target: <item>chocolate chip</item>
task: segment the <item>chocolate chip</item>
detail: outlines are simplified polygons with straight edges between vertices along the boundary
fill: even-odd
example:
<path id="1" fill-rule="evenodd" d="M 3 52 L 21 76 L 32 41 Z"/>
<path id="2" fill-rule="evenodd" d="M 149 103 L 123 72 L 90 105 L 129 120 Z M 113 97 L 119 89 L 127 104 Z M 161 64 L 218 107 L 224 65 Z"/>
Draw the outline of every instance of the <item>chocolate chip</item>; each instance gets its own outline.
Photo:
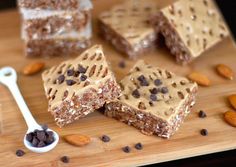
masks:
<path id="1" fill-rule="evenodd" d="M 138 89 L 136 89 L 132 92 L 132 96 L 136 98 L 139 98 L 140 97 L 140 93 L 139 93 Z"/>
<path id="2" fill-rule="evenodd" d="M 202 118 L 203 118 L 207 117 L 206 113 L 204 111 L 200 110 L 198 114 L 199 117 Z"/>
<path id="3" fill-rule="evenodd" d="M 46 139 L 45 131 L 38 131 L 36 134 L 38 140 L 41 141 L 45 141 Z"/>
<path id="4" fill-rule="evenodd" d="M 200 132 L 201 135 L 203 136 L 207 136 L 208 134 L 208 133 L 207 129 L 202 129 Z"/>
<path id="5" fill-rule="evenodd" d="M 69 157 L 67 156 L 63 156 L 62 158 L 61 156 L 61 161 L 64 163 L 69 163 Z"/>
<path id="6" fill-rule="evenodd" d="M 130 153 L 131 149 L 129 146 L 126 146 L 121 149 L 126 153 Z"/>
<path id="7" fill-rule="evenodd" d="M 40 141 L 37 146 L 38 147 L 43 147 L 47 145 L 42 141 Z"/>
<path id="8" fill-rule="evenodd" d="M 49 136 L 53 137 L 53 132 L 52 131 L 48 131 L 47 130 L 46 135 Z"/>
<path id="9" fill-rule="evenodd" d="M 125 68 L 126 66 L 125 61 L 123 60 L 118 63 L 120 64 L 118 64 L 120 68 Z"/>
<path id="10" fill-rule="evenodd" d="M 64 75 L 60 75 L 57 80 L 58 80 L 58 83 L 61 84 L 64 82 L 65 78 L 65 76 Z"/>
<path id="11" fill-rule="evenodd" d="M 74 85 L 76 82 L 73 80 L 66 80 L 67 85 L 70 86 Z"/>
<path id="12" fill-rule="evenodd" d="M 160 79 L 156 79 L 155 81 L 154 79 L 154 83 L 156 86 L 160 86 L 162 83 L 162 81 Z"/>
<path id="13" fill-rule="evenodd" d="M 138 150 L 142 150 L 143 149 L 143 145 L 141 143 L 137 143 L 136 145 L 135 143 L 135 148 Z"/>
<path id="14" fill-rule="evenodd" d="M 158 90 L 160 89 L 154 88 L 150 90 L 150 93 L 155 94 L 156 94 L 160 91 Z"/>
<path id="15" fill-rule="evenodd" d="M 19 150 L 16 151 L 16 155 L 19 157 L 21 157 L 26 153 L 24 151 L 19 149 Z"/>
<path id="16" fill-rule="evenodd" d="M 69 69 L 68 71 L 67 69 L 67 75 L 69 76 L 73 76 L 75 72 L 73 69 Z"/>
<path id="17" fill-rule="evenodd" d="M 143 86 L 149 86 L 149 84 L 144 75 L 142 75 L 137 78 L 140 82 L 140 85 Z"/>
<path id="18" fill-rule="evenodd" d="M 33 132 L 26 134 L 26 140 L 30 142 L 32 142 L 34 134 Z"/>
<path id="19" fill-rule="evenodd" d="M 101 138 L 102 141 L 105 142 L 109 142 L 110 141 L 110 137 L 106 135 L 103 135 Z"/>
<path id="20" fill-rule="evenodd" d="M 39 140 L 35 137 L 34 137 L 31 143 L 34 147 L 38 147 L 37 146 L 39 142 Z"/>
<path id="21" fill-rule="evenodd" d="M 84 66 L 79 65 L 78 72 L 81 73 L 86 73 L 86 68 L 82 67 Z"/>
<path id="22" fill-rule="evenodd" d="M 155 94 L 151 94 L 150 97 L 151 100 L 153 101 L 157 101 L 157 96 Z"/>
<path id="23" fill-rule="evenodd" d="M 161 90 L 162 93 L 164 94 L 168 93 L 168 88 L 166 87 L 162 87 Z"/>
<path id="24" fill-rule="evenodd" d="M 87 76 L 83 74 L 84 75 L 81 75 L 80 79 L 81 81 L 85 81 L 87 78 Z"/>
<path id="25" fill-rule="evenodd" d="M 79 71 L 75 71 L 74 73 L 74 77 L 78 77 L 80 73 Z"/>

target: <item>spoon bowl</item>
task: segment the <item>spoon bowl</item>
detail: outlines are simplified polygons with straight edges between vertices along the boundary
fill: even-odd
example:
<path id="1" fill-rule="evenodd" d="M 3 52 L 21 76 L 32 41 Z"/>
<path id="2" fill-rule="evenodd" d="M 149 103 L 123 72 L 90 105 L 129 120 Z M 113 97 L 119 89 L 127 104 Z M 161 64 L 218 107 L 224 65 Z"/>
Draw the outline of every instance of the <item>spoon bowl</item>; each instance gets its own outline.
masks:
<path id="1" fill-rule="evenodd" d="M 52 131 L 53 133 L 54 140 L 53 143 L 50 144 L 46 146 L 42 147 L 34 147 L 28 140 L 27 142 L 26 135 L 24 137 L 24 143 L 25 147 L 32 151 L 33 152 L 38 153 L 42 153 L 47 152 L 51 150 L 57 145 L 59 141 L 59 137 L 57 133 L 54 131 L 50 129 L 47 129 L 47 131 Z M 26 134 L 27 134 L 31 132 L 32 132 L 32 130 L 28 130 Z M 41 129 L 37 128 L 38 130 L 42 130 L 42 127 Z"/>

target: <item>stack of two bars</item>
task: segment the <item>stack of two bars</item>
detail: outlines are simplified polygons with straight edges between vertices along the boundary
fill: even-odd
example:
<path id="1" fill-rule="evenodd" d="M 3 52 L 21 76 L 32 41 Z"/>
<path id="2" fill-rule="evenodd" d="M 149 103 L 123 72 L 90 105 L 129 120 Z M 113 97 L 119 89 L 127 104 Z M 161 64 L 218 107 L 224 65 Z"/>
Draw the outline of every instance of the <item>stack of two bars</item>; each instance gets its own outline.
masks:
<path id="1" fill-rule="evenodd" d="M 100 45 L 96 45 L 79 55 L 76 59 L 66 61 L 45 71 L 43 75 L 44 86 L 46 94 L 49 100 L 49 110 L 54 117 L 56 122 L 59 126 L 63 126 L 83 117 L 105 105 L 105 115 L 112 117 L 140 129 L 145 134 L 156 134 L 162 137 L 169 138 L 176 131 L 187 115 L 195 102 L 195 97 L 197 90 L 197 84 L 191 82 L 187 79 L 176 75 L 166 70 L 155 67 L 145 64 L 142 60 L 138 61 L 128 75 L 117 84 L 113 73 L 108 65 Z"/>
<path id="2" fill-rule="evenodd" d="M 137 58 L 137 56 L 147 51 L 149 51 L 152 46 L 155 46 L 155 42 L 158 37 L 158 34 L 162 34 L 165 39 L 166 46 L 170 49 L 171 53 L 175 56 L 178 63 L 185 64 L 190 62 L 199 56 L 214 45 L 229 35 L 228 29 L 216 6 L 212 0 L 179 0 L 163 8 L 159 5 L 157 0 L 141 0 L 137 1 L 129 0 L 122 4 L 115 6 L 109 11 L 103 12 L 99 18 L 100 26 L 100 31 L 103 37 L 111 43 L 118 50 L 126 54 L 131 58 Z"/>
<path id="3" fill-rule="evenodd" d="M 18 0 L 18 4 L 23 21 L 22 26 L 22 38 L 25 42 L 25 51 L 27 56 L 47 56 L 62 55 L 77 54 L 80 50 L 85 48 L 90 45 L 91 31 L 91 13 L 92 5 L 90 1 L 91 0 L 27 0 Z"/>

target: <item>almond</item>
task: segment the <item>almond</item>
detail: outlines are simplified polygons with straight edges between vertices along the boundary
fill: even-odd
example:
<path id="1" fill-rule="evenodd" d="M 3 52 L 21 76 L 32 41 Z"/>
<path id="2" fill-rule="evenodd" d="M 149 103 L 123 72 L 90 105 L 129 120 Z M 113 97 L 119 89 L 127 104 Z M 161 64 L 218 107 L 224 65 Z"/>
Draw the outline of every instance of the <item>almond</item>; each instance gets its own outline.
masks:
<path id="1" fill-rule="evenodd" d="M 232 94 L 234 95 L 230 95 L 228 98 L 228 99 L 230 103 L 233 107 L 235 110 L 236 108 L 236 94 Z"/>
<path id="2" fill-rule="evenodd" d="M 189 73 L 188 78 L 193 81 L 202 86 L 210 86 L 210 81 L 207 76 L 206 76 L 203 74 L 196 72 L 194 72 L 190 74 Z"/>
<path id="3" fill-rule="evenodd" d="M 90 137 L 84 135 L 78 134 L 70 134 L 72 135 L 68 135 L 64 136 L 64 140 L 70 144 L 75 146 L 79 146 L 79 147 L 89 144 L 91 141 Z"/>
<path id="4" fill-rule="evenodd" d="M 232 126 L 236 127 L 236 112 L 232 111 L 227 111 L 226 113 L 225 111 L 224 117 L 225 121 Z"/>
<path id="5" fill-rule="evenodd" d="M 229 67 L 226 65 L 222 64 L 218 64 L 216 67 L 216 69 L 219 75 L 220 75 L 228 79 L 233 80 L 234 74 L 233 70 Z"/>
<path id="6" fill-rule="evenodd" d="M 45 64 L 46 63 L 40 62 L 33 62 L 35 63 L 31 63 L 27 65 L 23 68 L 23 74 L 26 75 L 31 75 L 35 74 L 39 72 L 44 68 Z"/>

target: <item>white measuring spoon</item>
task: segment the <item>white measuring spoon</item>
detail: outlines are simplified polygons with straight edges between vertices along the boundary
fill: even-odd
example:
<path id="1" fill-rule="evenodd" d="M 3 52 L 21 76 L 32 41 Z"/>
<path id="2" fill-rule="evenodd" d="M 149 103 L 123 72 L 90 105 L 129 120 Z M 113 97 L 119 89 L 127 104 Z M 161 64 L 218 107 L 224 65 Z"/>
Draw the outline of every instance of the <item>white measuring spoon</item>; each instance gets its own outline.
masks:
<path id="1" fill-rule="evenodd" d="M 21 94 L 17 85 L 17 76 L 16 72 L 13 68 L 9 67 L 5 67 L 1 69 L 0 70 L 0 83 L 1 83 L 8 87 L 16 101 L 25 120 L 28 127 L 28 129 L 26 133 L 27 134 L 34 131 L 34 130 L 39 129 L 37 130 L 42 130 L 42 127 L 36 122 L 26 104 Z M 59 140 L 59 138 L 58 134 L 54 131 L 50 129 L 48 129 L 48 130 L 53 132 L 54 138 L 54 142 L 47 146 L 43 147 L 33 147 L 31 143 L 26 140 L 26 136 L 25 134 L 24 141 L 24 145 L 30 150 L 37 153 L 42 153 L 47 152 L 53 149 L 57 144 Z"/>

